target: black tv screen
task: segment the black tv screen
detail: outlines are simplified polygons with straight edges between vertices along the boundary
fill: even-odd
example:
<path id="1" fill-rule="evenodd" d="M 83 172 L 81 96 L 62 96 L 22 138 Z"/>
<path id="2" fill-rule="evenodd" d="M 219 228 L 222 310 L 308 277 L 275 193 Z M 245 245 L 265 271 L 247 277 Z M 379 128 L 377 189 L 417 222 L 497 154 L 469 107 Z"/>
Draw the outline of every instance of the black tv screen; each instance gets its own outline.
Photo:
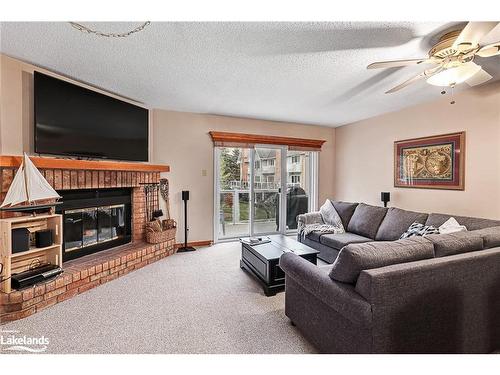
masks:
<path id="1" fill-rule="evenodd" d="M 35 71 L 34 76 L 35 135 L 35 153 L 94 158 L 137 161 L 148 161 L 148 110 L 128 103 Z"/>

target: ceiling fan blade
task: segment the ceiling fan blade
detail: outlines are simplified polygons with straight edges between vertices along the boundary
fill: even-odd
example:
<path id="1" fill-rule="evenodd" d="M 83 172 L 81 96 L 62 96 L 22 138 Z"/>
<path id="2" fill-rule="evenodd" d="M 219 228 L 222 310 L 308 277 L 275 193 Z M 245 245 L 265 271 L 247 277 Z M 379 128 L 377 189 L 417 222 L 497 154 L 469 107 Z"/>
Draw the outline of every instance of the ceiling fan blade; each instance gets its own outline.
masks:
<path id="1" fill-rule="evenodd" d="M 500 54 L 500 41 L 495 43 L 494 43 L 484 46 L 478 51 L 475 54 L 481 57 L 489 57 L 493 56 L 498 55 Z"/>
<path id="2" fill-rule="evenodd" d="M 385 94 L 388 94 L 393 93 L 400 90 L 405 87 L 425 77 L 422 72 L 421 74 L 420 74 L 409 79 L 400 84 L 385 92 Z"/>
<path id="3" fill-rule="evenodd" d="M 498 22 L 469 22 L 462 31 L 454 42 L 452 47 L 456 50 L 460 52 L 469 50 L 474 48 L 479 45 L 480 40 L 492 30 L 497 26 Z"/>
<path id="4" fill-rule="evenodd" d="M 385 92 L 387 94 L 393 93 L 400 90 L 405 87 L 423 78 L 427 78 L 438 73 L 442 71 L 444 69 L 440 66 L 438 66 L 438 67 L 426 70 L 418 75 L 411 78 Z"/>
<path id="5" fill-rule="evenodd" d="M 469 86 L 475 86 L 484 83 L 492 78 L 492 76 L 483 69 L 480 69 L 477 73 L 472 76 L 472 77 L 465 81 Z"/>
<path id="6" fill-rule="evenodd" d="M 435 59 L 430 59 L 424 58 L 422 59 L 414 59 L 400 60 L 388 61 L 376 62 L 372 63 L 367 66 L 367 69 L 372 69 L 385 68 L 398 67 L 402 66 L 415 65 L 423 63 L 435 63 Z"/>

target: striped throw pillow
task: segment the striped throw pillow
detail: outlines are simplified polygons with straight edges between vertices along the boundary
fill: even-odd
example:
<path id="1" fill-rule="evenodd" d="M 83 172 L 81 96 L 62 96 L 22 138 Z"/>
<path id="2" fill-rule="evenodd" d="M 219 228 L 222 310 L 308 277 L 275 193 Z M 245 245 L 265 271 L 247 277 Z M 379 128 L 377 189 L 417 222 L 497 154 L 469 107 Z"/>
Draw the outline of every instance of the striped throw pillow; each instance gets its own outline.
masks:
<path id="1" fill-rule="evenodd" d="M 426 226 L 420 223 L 414 222 L 416 223 L 411 224 L 409 228 L 401 235 L 400 239 L 409 238 L 409 237 L 418 236 L 425 236 L 431 234 L 439 234 L 439 229 L 435 227 L 430 225 Z"/>

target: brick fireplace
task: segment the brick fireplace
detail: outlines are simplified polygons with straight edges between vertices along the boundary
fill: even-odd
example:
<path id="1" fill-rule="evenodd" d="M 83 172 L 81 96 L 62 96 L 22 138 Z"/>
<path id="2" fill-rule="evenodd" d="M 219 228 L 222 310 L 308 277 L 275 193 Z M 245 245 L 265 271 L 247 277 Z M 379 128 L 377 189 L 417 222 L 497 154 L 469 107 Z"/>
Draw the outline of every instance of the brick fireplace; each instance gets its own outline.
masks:
<path id="1" fill-rule="evenodd" d="M 18 291 L 0 294 L 0 322 L 19 319 L 30 315 L 40 310 L 137 269 L 174 253 L 175 239 L 159 244 L 148 244 L 144 242 L 146 218 L 145 213 L 145 197 L 142 184 L 159 182 L 161 172 L 169 172 L 169 166 L 135 163 L 73 160 L 52 158 L 32 157 L 33 162 L 51 185 L 64 196 L 64 192 L 108 192 L 118 190 L 125 190 L 130 192 L 131 215 L 130 220 L 130 243 L 68 261 L 63 263 L 64 273 L 55 280 Z M 13 156 L 0 156 L 0 202 L 3 200 L 21 161 L 21 157 Z M 19 214 L 0 212 L 0 218 Z"/>

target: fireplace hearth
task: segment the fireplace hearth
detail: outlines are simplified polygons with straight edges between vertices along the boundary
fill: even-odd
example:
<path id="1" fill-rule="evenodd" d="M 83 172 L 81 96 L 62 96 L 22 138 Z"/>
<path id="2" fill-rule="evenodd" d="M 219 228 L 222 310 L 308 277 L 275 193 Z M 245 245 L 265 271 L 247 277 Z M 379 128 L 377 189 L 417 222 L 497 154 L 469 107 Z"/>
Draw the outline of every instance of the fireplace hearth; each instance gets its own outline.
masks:
<path id="1" fill-rule="evenodd" d="M 63 214 L 63 231 L 64 235 L 63 244 L 63 260 L 65 261 L 121 245 L 131 241 L 131 189 L 127 188 L 109 189 L 62 190 L 57 192 L 62 196 L 63 204 L 57 208 L 57 213 Z"/>
<path id="2" fill-rule="evenodd" d="M 30 158 L 50 185 L 64 197 L 64 206 L 58 208 L 58 212 L 74 210 L 73 224 L 80 240 L 79 244 L 74 243 L 67 247 L 67 253 L 64 257 L 63 267 L 64 273 L 54 280 L 21 290 L 13 290 L 9 293 L 1 295 L 0 322 L 6 322 L 21 319 L 141 268 L 175 253 L 175 239 L 155 244 L 145 243 L 145 227 L 147 220 L 145 213 L 146 205 L 143 184 L 159 183 L 160 173 L 169 172 L 169 166 L 140 163 L 67 159 L 35 156 Z M 21 163 L 21 157 L 0 155 L 0 202 L 4 198 Z M 1 211 L 0 219 L 11 218 L 22 214 Z M 122 205 L 124 205 L 125 232 L 123 229 L 121 215 Z M 99 251 L 108 247 L 114 247 L 105 251 Z M 43 257 L 39 257 L 40 262 L 46 261 Z M 119 242 L 129 242 L 123 245 Z"/>

